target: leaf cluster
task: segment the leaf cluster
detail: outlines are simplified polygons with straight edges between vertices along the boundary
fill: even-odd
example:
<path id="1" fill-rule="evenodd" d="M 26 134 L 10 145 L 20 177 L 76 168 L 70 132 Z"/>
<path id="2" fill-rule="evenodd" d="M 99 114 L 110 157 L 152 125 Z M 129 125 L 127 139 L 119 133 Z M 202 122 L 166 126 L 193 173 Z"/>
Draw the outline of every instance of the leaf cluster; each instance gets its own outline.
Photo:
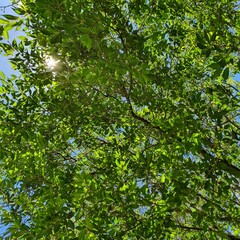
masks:
<path id="1" fill-rule="evenodd" d="M 12 65 L 22 74 L 7 79 L 2 72 L 0 91 L 2 98 L 0 109 L 1 220 L 7 229 L 3 239 L 220 239 L 239 239 L 239 193 L 240 166 L 239 135 L 239 82 L 232 79 L 240 70 L 239 41 L 239 17 L 238 0 L 191 1 L 187 0 L 148 1 L 140 0 L 135 2 L 120 0 L 112 1 L 70 0 L 24 0 L 15 10 L 19 17 L 5 15 L 0 20 L 2 36 L 7 39 L 10 28 L 24 25 L 26 36 L 10 42 L 2 41 L 0 45 L 5 53 L 11 56 Z M 54 69 L 48 69 L 45 60 L 49 55 L 60 62 Z"/>

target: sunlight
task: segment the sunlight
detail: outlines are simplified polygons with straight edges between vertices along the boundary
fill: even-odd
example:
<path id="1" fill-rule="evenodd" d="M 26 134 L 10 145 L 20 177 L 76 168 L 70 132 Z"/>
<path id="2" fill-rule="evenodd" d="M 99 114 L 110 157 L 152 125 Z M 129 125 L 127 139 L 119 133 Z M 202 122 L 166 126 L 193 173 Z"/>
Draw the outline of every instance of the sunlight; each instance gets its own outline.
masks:
<path id="1" fill-rule="evenodd" d="M 45 61 L 47 68 L 52 70 L 56 67 L 57 63 L 61 60 L 56 60 L 54 59 L 50 56 L 46 57 L 46 59 Z"/>
<path id="2" fill-rule="evenodd" d="M 22 7 L 23 5 L 22 1 L 20 0 L 17 2 L 18 6 Z"/>

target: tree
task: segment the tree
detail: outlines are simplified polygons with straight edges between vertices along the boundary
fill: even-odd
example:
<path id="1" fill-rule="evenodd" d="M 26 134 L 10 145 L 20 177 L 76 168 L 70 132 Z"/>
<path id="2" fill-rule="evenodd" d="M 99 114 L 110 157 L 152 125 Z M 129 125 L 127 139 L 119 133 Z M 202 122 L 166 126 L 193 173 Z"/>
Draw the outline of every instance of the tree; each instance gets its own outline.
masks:
<path id="1" fill-rule="evenodd" d="M 239 82 L 232 79 L 240 71 L 239 38 L 239 2 L 235 0 L 172 1 L 144 0 L 132 1 L 118 0 L 114 1 L 82 0 L 22 0 L 20 4 L 13 6 L 17 16 L 3 15 L 0 21 L 3 39 L 0 44 L 5 54 L 9 55 L 14 68 L 21 74 L 7 79 L 1 72 L 0 145 L 1 175 L 1 222 L 8 227 L 3 239 L 239 239 L 239 204 L 240 153 L 239 146 Z M 8 42 L 8 31 L 15 27 L 24 29 L 26 36 Z M 58 61 L 55 66 L 45 66 L 48 58 Z"/>

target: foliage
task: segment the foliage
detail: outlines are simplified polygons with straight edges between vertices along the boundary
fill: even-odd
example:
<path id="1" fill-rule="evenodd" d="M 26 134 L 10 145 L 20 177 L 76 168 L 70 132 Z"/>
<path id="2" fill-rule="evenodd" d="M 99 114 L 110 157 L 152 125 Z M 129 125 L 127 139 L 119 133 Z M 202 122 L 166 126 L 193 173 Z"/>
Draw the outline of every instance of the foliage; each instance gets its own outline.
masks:
<path id="1" fill-rule="evenodd" d="M 3 52 L 11 57 L 12 66 L 21 73 L 8 79 L 1 73 L 0 141 L 1 179 L 0 185 L 2 206 L 1 211 L 2 223 L 8 227 L 3 239 L 239 239 L 240 228 L 239 199 L 240 157 L 239 138 L 239 82 L 232 79 L 240 70 L 239 39 L 239 2 L 235 0 L 176 0 L 101 1 L 97 0 L 22 0 L 18 6 L 14 5 L 17 16 L 3 15 L 0 21 L 2 36 L 1 47 Z M 12 41 L 8 41 L 8 32 L 14 28 L 23 28 L 26 35 Z M 59 62 L 54 68 L 46 67 L 45 59 L 50 56 Z"/>

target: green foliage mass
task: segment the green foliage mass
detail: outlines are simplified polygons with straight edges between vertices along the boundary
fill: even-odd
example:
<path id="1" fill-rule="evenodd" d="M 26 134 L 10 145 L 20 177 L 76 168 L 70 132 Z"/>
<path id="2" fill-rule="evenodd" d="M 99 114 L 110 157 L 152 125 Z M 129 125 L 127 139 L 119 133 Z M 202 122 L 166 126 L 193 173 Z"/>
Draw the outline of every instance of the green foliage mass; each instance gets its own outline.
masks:
<path id="1" fill-rule="evenodd" d="M 138 0 L 134 1 L 120 0 L 23 0 L 13 6 L 17 16 L 3 15 L 0 20 L 1 44 L 2 53 L 10 56 L 13 66 L 21 74 L 7 78 L 1 72 L 0 139 L 0 171 L 1 223 L 8 227 L 2 239 L 123 239 L 127 240 L 154 239 L 240 239 L 240 203 L 240 168 L 239 83 L 232 78 L 240 72 L 239 33 L 240 24 L 239 0 Z M 14 28 L 23 29 L 26 35 L 10 41 L 7 33 Z M 58 62 L 54 67 L 46 67 L 45 59 L 50 56 Z"/>

